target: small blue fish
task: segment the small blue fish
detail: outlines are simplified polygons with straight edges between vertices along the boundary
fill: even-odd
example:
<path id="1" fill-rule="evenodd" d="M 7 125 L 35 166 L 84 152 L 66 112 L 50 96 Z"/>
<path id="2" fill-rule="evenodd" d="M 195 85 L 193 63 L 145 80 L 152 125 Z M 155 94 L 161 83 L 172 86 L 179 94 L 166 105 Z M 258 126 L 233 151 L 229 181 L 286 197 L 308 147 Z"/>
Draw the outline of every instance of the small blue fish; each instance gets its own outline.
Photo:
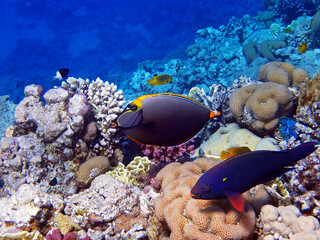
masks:
<path id="1" fill-rule="evenodd" d="M 242 212 L 244 208 L 244 200 L 241 194 L 246 191 L 255 186 L 269 181 L 295 168 L 286 168 L 286 166 L 292 165 L 299 160 L 306 157 L 315 151 L 318 147 L 319 143 L 315 142 L 306 142 L 290 150 L 284 151 L 250 151 L 233 156 L 213 167 L 202 175 L 191 190 L 190 194 L 192 198 L 199 199 L 219 199 L 227 197 L 234 208 L 240 212 Z"/>

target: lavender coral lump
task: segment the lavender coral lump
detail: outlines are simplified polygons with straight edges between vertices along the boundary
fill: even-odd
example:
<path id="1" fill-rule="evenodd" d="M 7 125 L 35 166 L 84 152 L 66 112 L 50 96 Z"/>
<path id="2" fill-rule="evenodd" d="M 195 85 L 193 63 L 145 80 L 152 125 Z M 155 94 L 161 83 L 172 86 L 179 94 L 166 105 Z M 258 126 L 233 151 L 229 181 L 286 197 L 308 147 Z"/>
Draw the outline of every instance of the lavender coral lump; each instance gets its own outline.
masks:
<path id="1" fill-rule="evenodd" d="M 57 239 L 114 240 L 127 239 L 154 240 L 161 239 L 180 240 L 203 239 L 226 240 L 315 239 L 320 237 L 320 149 L 280 172 L 271 170 L 274 179 L 254 187 L 243 193 L 229 193 L 219 199 L 194 199 L 190 193 L 201 176 L 207 176 L 208 170 L 218 164 L 226 165 L 227 179 L 219 176 L 219 170 L 208 181 L 205 190 L 228 183 L 232 177 L 240 176 L 250 183 L 254 179 L 244 171 L 251 168 L 239 161 L 239 168 L 230 168 L 230 155 L 237 159 L 243 149 L 254 151 L 275 151 L 280 161 L 291 150 L 310 142 L 316 146 L 320 143 L 320 0 L 232 0 L 174 0 L 149 1 L 143 0 L 91 1 L 89 5 L 82 1 L 70 0 L 63 3 L 49 1 L 45 4 L 38 0 L 2 0 L 1 28 L 0 51 L 0 239 Z M 160 76 L 170 76 L 170 84 L 147 84 L 149 80 Z M 266 156 L 262 164 L 270 165 Z M 236 198 L 244 200 L 235 205 Z"/>

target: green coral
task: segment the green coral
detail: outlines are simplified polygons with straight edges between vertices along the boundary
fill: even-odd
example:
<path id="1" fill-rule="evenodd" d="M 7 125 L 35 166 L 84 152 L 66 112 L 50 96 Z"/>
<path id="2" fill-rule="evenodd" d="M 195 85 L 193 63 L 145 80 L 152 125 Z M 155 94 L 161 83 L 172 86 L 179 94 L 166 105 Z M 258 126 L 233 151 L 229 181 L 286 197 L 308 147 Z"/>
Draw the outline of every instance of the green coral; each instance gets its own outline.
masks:
<path id="1" fill-rule="evenodd" d="M 141 157 L 137 156 L 126 166 L 122 163 L 120 162 L 117 167 L 112 170 L 105 173 L 111 175 L 128 184 L 131 184 L 136 185 L 141 178 L 147 174 L 145 173 L 149 170 L 152 163 L 147 157 Z"/>

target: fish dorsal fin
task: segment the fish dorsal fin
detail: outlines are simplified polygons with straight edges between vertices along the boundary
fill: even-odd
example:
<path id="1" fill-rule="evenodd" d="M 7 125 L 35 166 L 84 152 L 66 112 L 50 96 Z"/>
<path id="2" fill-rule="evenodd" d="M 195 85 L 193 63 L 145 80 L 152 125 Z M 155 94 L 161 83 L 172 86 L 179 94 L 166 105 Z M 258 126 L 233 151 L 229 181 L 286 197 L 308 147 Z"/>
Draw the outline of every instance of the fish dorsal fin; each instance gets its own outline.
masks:
<path id="1" fill-rule="evenodd" d="M 220 159 L 223 160 L 227 159 L 234 156 L 242 153 L 251 152 L 251 151 L 248 147 L 244 146 L 245 147 L 240 147 L 228 148 L 227 151 L 223 151 L 222 150 Z"/>
<path id="2" fill-rule="evenodd" d="M 231 204 L 237 211 L 242 212 L 243 212 L 244 208 L 244 198 L 243 198 L 241 193 L 230 191 L 226 191 L 225 193 L 228 199 Z"/>

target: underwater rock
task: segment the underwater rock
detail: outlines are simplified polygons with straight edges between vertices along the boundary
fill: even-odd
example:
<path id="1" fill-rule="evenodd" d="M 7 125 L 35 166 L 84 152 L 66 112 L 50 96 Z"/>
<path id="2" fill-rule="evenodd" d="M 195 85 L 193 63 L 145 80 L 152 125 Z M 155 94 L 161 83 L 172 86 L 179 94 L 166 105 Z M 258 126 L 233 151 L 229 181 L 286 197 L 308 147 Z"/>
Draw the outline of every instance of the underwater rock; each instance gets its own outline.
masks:
<path id="1" fill-rule="evenodd" d="M 106 239 L 111 236 L 118 236 L 130 232 L 133 238 L 137 237 L 146 236 L 146 228 L 148 225 L 148 216 L 151 212 L 150 207 L 151 202 L 148 199 L 147 195 L 143 194 L 139 188 L 126 184 L 112 176 L 104 174 L 97 177 L 92 181 L 90 188 L 66 198 L 65 202 L 66 206 L 64 210 L 65 214 L 69 215 L 74 223 L 79 225 L 82 228 L 88 229 L 88 235 L 93 239 L 97 239 L 92 236 L 93 232 L 100 232 Z"/>

